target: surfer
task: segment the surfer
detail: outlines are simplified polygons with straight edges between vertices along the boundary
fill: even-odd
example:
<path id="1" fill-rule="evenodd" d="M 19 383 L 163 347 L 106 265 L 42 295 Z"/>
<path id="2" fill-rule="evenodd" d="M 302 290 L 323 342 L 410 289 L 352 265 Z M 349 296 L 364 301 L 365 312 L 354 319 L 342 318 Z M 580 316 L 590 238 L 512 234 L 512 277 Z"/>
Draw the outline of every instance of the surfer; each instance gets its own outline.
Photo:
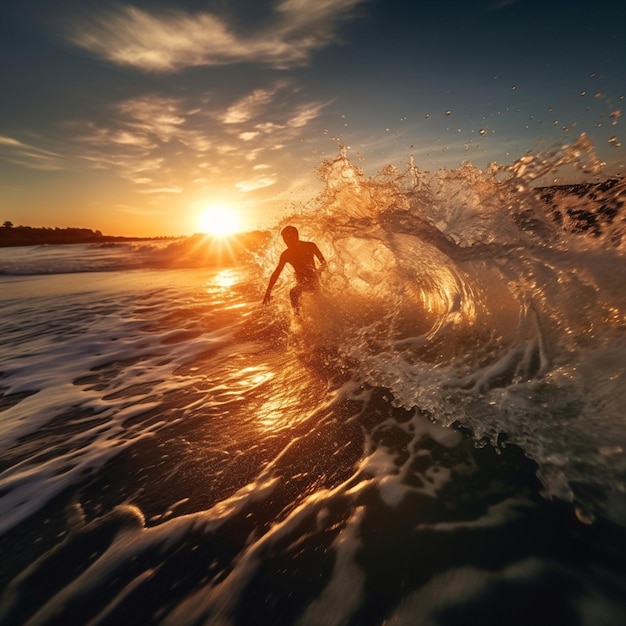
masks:
<path id="1" fill-rule="evenodd" d="M 316 243 L 300 240 L 298 230 L 293 226 L 287 226 L 280 232 L 288 249 L 282 252 L 278 265 L 272 274 L 262 304 L 267 304 L 270 300 L 271 292 L 286 263 L 290 263 L 295 271 L 297 284 L 290 291 L 290 300 L 295 313 L 299 316 L 300 302 L 303 291 L 314 292 L 319 291 L 319 282 L 318 269 L 315 263 L 315 257 L 320 261 L 320 269 L 326 265 L 326 261 Z"/>

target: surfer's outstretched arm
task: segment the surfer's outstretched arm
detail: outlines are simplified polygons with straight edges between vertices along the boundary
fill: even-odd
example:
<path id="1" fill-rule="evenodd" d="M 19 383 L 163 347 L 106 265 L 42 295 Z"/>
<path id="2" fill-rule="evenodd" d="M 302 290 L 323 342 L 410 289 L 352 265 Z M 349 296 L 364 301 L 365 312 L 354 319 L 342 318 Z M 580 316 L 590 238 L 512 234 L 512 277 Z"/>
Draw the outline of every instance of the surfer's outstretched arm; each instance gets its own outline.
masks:
<path id="1" fill-rule="evenodd" d="M 270 278 L 266 292 L 263 301 L 263 305 L 269 303 L 271 296 L 271 292 L 281 272 L 284 267 L 286 262 L 281 254 L 280 261 Z"/>
<path id="2" fill-rule="evenodd" d="M 316 256 L 320 263 L 320 269 L 322 269 L 326 268 L 327 264 L 327 263 L 323 255 L 316 244 L 313 243 L 313 252 L 315 256 Z"/>

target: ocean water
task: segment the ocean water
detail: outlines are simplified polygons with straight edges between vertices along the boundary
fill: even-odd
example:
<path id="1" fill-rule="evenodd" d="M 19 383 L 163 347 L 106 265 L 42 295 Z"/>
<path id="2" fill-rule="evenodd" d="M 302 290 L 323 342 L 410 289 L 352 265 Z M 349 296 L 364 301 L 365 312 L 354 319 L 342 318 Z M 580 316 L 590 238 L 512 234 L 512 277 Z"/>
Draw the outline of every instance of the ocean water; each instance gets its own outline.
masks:
<path id="1" fill-rule="evenodd" d="M 626 619 L 626 249 L 623 181 L 572 189 L 538 189 L 540 177 L 556 167 L 597 168 L 586 144 L 580 143 L 545 155 L 526 155 L 510 166 L 425 172 L 411 162 L 404 171 L 388 167 L 369 177 L 343 154 L 320 165 L 323 192 L 270 232 L 267 242 L 236 263 L 214 264 L 215 244 L 197 237 L 175 242 L 0 249 L 0 624 L 229 624 L 374 625 L 549 624 L 622 626 Z M 283 245 L 278 232 L 287 221 L 317 243 L 329 262 L 320 296 L 305 298 L 302 319 L 292 317 L 287 296 L 292 277 L 286 269 L 267 308 L 260 302 Z"/>

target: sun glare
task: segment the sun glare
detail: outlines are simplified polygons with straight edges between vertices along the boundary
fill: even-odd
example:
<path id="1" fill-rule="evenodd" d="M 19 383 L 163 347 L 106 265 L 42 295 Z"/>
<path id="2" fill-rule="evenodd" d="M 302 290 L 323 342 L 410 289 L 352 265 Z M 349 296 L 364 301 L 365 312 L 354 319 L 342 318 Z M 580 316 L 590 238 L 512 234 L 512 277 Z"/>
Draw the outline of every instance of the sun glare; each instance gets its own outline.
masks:
<path id="1" fill-rule="evenodd" d="M 224 205 L 214 205 L 202 211 L 198 217 L 198 225 L 200 232 L 220 237 L 225 237 L 240 232 L 242 228 L 241 219 L 236 211 Z"/>

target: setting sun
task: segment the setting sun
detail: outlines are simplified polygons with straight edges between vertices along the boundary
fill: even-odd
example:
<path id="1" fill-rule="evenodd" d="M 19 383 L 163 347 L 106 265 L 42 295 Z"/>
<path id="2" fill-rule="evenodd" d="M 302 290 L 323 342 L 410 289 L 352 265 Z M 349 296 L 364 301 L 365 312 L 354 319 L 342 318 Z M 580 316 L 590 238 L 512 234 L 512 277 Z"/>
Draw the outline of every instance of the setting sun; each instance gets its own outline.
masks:
<path id="1" fill-rule="evenodd" d="M 198 225 L 200 232 L 217 236 L 222 237 L 234 234 L 241 231 L 242 227 L 241 220 L 239 214 L 231 208 L 224 205 L 214 205 L 202 211 L 198 217 Z"/>

